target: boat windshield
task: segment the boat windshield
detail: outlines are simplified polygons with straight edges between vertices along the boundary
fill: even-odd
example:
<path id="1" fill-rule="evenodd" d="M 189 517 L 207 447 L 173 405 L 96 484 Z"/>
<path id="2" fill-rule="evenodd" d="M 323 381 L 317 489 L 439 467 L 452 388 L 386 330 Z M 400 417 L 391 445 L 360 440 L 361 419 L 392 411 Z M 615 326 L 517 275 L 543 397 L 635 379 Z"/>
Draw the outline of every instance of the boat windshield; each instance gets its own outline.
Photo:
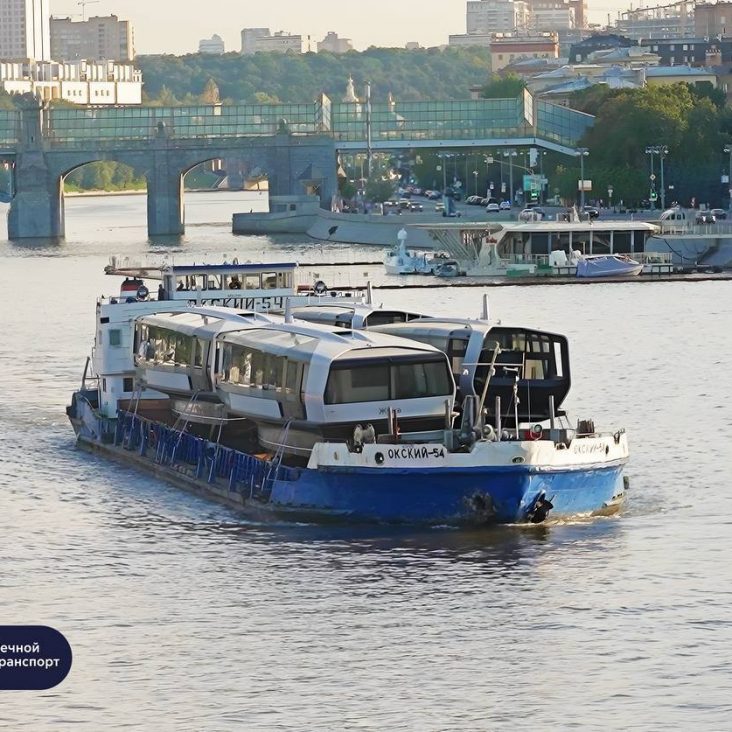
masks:
<path id="1" fill-rule="evenodd" d="M 411 399 L 452 395 L 453 383 L 445 357 L 441 354 L 424 353 L 414 356 L 384 358 L 375 353 L 370 358 L 351 359 L 341 362 L 335 361 L 331 368 L 326 387 L 324 400 L 326 404 L 339 404 Z"/>

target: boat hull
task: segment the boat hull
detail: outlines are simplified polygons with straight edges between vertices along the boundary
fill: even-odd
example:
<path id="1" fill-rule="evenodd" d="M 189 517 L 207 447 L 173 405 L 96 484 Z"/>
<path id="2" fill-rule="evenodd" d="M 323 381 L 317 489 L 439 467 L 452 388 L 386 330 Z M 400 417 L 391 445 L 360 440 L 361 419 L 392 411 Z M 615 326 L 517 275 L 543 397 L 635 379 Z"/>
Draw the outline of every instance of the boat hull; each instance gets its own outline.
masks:
<path id="1" fill-rule="evenodd" d="M 609 467 L 559 471 L 547 473 L 527 468 L 506 468 L 486 466 L 465 471 L 404 469 L 400 470 L 318 471 L 306 470 L 297 482 L 276 482 L 270 498 L 273 506 L 289 509 L 307 509 L 315 513 L 365 521 L 440 524 L 526 523 L 534 520 L 537 501 L 545 498 L 553 504 L 548 516 L 555 518 L 615 512 L 622 501 L 625 491 L 621 464 Z"/>
<path id="2" fill-rule="evenodd" d="M 578 446 L 557 450 L 554 442 L 480 442 L 468 451 L 450 453 L 440 444 L 401 445 L 371 444 L 354 453 L 346 443 L 321 443 L 314 449 L 307 467 L 293 468 L 215 444 L 128 413 L 116 420 L 100 417 L 85 401 L 76 399 L 68 411 L 80 444 L 125 463 L 144 469 L 183 488 L 223 502 L 245 513 L 312 520 L 425 524 L 476 525 L 540 522 L 544 519 L 615 512 L 626 494 L 622 473 L 627 457 L 627 443 L 624 433 L 576 441 Z"/>

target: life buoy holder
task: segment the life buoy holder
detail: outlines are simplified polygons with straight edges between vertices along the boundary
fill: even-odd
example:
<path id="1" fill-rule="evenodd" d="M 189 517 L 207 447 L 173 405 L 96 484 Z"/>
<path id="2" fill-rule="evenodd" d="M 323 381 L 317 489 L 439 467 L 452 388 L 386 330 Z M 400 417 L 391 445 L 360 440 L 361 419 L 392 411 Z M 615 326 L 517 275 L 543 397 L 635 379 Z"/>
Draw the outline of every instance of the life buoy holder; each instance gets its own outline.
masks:
<path id="1" fill-rule="evenodd" d="M 317 280 L 314 285 L 313 289 L 315 293 L 320 294 L 324 294 L 328 288 L 323 280 Z"/>

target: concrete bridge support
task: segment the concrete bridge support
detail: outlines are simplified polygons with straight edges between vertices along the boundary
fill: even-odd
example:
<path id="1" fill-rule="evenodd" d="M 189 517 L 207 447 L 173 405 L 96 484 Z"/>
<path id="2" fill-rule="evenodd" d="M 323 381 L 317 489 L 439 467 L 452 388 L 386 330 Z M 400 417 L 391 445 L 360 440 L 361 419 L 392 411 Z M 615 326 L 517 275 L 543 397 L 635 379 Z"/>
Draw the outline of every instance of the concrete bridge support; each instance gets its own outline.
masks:
<path id="1" fill-rule="evenodd" d="M 25 238 L 43 238 L 58 239 L 64 236 L 64 218 L 61 180 L 50 164 L 43 142 L 43 133 L 45 108 L 34 98 L 25 99 L 21 111 L 20 139 L 15 164 L 13 187 L 15 192 L 8 213 L 8 235 L 10 239 Z"/>
<path id="2" fill-rule="evenodd" d="M 183 200 L 183 173 L 180 169 L 180 163 L 168 149 L 157 149 L 151 155 L 151 166 L 147 173 L 147 219 L 149 236 L 182 235 L 185 229 L 185 224 Z"/>
<path id="3" fill-rule="evenodd" d="M 59 239 L 64 237 L 64 207 L 61 186 L 61 178 L 50 170 L 44 153 L 38 150 L 19 153 L 16 159 L 14 188 L 15 194 L 11 202 L 8 214 L 8 235 L 10 239 L 29 238 L 38 238 Z"/>

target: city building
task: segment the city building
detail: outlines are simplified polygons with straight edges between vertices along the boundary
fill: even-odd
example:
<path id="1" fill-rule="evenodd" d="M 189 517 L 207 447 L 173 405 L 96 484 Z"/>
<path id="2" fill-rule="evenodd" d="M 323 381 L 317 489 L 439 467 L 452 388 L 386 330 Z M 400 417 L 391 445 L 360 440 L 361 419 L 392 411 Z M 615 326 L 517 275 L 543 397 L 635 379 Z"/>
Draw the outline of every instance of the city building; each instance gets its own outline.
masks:
<path id="1" fill-rule="evenodd" d="M 415 41 L 410 41 L 405 44 L 405 49 L 408 50 L 418 50 L 422 48 L 422 47 L 419 42 Z"/>
<path id="2" fill-rule="evenodd" d="M 648 39 L 642 43 L 661 58 L 660 64 L 668 66 L 683 65 L 697 67 L 706 67 L 720 65 L 724 63 L 728 64 L 732 62 L 732 38 L 711 39 L 701 38 L 679 38 L 675 39 Z"/>
<path id="3" fill-rule="evenodd" d="M 225 53 L 225 45 L 223 40 L 219 35 L 215 34 L 209 39 L 203 39 L 199 41 L 198 52 L 202 54 L 221 55 Z"/>
<path id="4" fill-rule="evenodd" d="M 529 22 L 529 30 L 532 32 L 559 32 L 576 28 L 575 9 L 569 3 L 559 2 L 538 2 L 534 1 L 531 6 Z"/>
<path id="5" fill-rule="evenodd" d="M 712 4 L 708 3 L 696 3 L 694 13 L 694 36 L 698 38 L 704 38 L 708 39 L 725 37 L 732 34 L 732 2 L 727 2 L 723 1 Z"/>
<path id="6" fill-rule="evenodd" d="M 494 72 L 498 71 L 515 61 L 522 58 L 547 59 L 555 59 L 559 57 L 559 48 L 558 37 L 556 33 L 545 33 L 533 35 L 499 35 L 494 37 L 490 43 L 491 65 Z"/>
<path id="7" fill-rule="evenodd" d="M 115 15 L 108 16 L 96 16 L 84 21 L 73 21 L 69 18 L 55 17 L 50 19 L 51 58 L 63 61 L 82 60 L 112 60 L 122 62 L 131 62 L 135 57 L 133 28 L 129 21 L 121 20 Z"/>
<path id="8" fill-rule="evenodd" d="M 473 33 L 471 34 L 452 34 L 448 36 L 448 45 L 451 47 L 456 47 L 477 46 L 485 48 L 489 48 L 494 35 L 491 33 Z"/>
<path id="9" fill-rule="evenodd" d="M 571 46 L 568 55 L 569 63 L 580 63 L 586 60 L 589 55 L 597 51 L 602 51 L 613 50 L 619 48 L 626 48 L 637 45 L 637 42 L 620 35 L 608 33 L 601 33 L 592 35 Z"/>
<path id="10" fill-rule="evenodd" d="M 686 0 L 672 4 L 641 8 L 626 11 L 622 13 L 616 22 L 615 27 L 618 33 L 636 41 L 643 39 L 667 39 L 689 37 L 694 37 L 695 33 L 694 3 Z"/>
<path id="11" fill-rule="evenodd" d="M 354 49 L 350 39 L 340 38 L 337 33 L 331 31 L 327 33 L 323 40 L 317 43 L 317 52 L 329 52 L 335 54 L 342 54 Z"/>
<path id="12" fill-rule="evenodd" d="M 45 101 L 60 99 L 83 105 L 138 105 L 142 103 L 142 73 L 130 64 L 121 64 L 110 61 L 99 63 L 92 63 L 84 60 L 65 63 L 48 61 L 0 62 L 0 88 L 11 94 L 21 94 L 30 93 Z"/>
<path id="13" fill-rule="evenodd" d="M 248 28 L 241 31 L 242 47 L 241 53 L 247 55 L 262 52 L 287 53 L 302 53 L 303 44 L 301 35 L 294 35 L 281 31 L 271 34 L 269 28 Z"/>
<path id="14" fill-rule="evenodd" d="M 50 19 L 49 0 L 0 0 L 0 60 L 22 61 L 47 60 L 51 59 L 50 36 Z"/>
<path id="15" fill-rule="evenodd" d="M 487 35 L 495 33 L 503 33 L 526 29 L 529 21 L 529 4 L 523 0 L 471 0 L 467 1 L 466 27 L 467 35 Z"/>
<path id="16" fill-rule="evenodd" d="M 271 34 L 269 28 L 246 28 L 241 31 L 241 54 L 246 55 L 250 55 L 256 53 L 257 49 L 257 39 L 269 37 Z"/>
<path id="17" fill-rule="evenodd" d="M 669 85 L 680 83 L 691 84 L 696 85 L 702 83 L 709 83 L 716 89 L 718 82 L 716 73 L 712 69 L 700 68 L 695 68 L 681 65 L 679 66 L 666 66 L 650 67 L 645 70 L 645 81 L 648 86 Z"/>

